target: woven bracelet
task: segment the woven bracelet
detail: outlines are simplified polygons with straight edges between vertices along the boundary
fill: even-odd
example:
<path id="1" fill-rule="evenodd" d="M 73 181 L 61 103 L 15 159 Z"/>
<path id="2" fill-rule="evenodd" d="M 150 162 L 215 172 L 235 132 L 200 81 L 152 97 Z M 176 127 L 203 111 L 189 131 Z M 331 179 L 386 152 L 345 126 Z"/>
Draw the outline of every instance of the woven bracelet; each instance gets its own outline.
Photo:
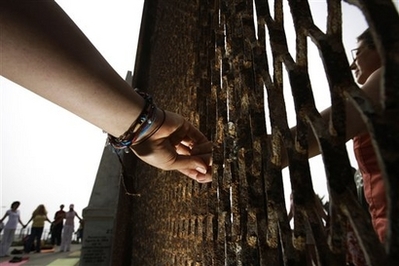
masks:
<path id="1" fill-rule="evenodd" d="M 158 130 L 163 124 L 166 118 L 166 115 L 164 110 L 157 108 L 154 110 L 154 114 L 153 119 L 149 119 L 142 125 L 142 129 L 137 131 L 137 133 L 131 145 L 132 146 L 138 145 L 139 144 L 150 138 L 153 134 L 158 131 Z M 161 110 L 162 117 L 161 117 L 157 114 L 157 110 Z"/>
<path id="2" fill-rule="evenodd" d="M 163 118 L 158 117 L 157 111 L 158 109 L 153 102 L 152 98 L 148 93 L 141 92 L 136 89 L 136 92 L 140 94 L 145 100 L 145 106 L 142 111 L 140 115 L 137 119 L 129 128 L 125 133 L 118 138 L 108 134 L 108 143 L 112 145 L 114 149 L 129 151 L 129 146 L 136 145 L 144 141 L 153 135 L 162 125 L 165 119 L 165 113 L 162 109 Z M 162 118 L 162 122 L 157 124 L 156 122 L 160 120 Z M 151 128 L 155 125 L 157 126 L 153 129 Z"/>

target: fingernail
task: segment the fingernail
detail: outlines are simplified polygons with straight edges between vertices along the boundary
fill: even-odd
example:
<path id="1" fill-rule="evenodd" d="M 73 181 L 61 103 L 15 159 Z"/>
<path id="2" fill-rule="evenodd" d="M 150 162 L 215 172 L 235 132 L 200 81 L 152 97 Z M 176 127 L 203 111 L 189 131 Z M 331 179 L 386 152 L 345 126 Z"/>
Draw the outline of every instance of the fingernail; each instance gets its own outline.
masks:
<path id="1" fill-rule="evenodd" d="M 197 178 L 196 181 L 200 183 L 201 183 L 206 179 L 202 177 L 201 178 Z"/>
<path id="2" fill-rule="evenodd" d="M 201 167 L 197 167 L 196 170 L 201 173 L 204 174 L 208 173 L 207 172 L 207 169 Z"/>

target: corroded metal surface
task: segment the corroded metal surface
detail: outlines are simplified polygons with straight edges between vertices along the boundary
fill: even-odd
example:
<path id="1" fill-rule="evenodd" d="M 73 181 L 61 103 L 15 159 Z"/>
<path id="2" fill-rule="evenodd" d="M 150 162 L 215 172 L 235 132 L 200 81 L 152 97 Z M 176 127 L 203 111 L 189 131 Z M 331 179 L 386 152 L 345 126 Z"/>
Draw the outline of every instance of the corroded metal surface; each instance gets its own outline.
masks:
<path id="1" fill-rule="evenodd" d="M 348 219 L 357 233 L 370 265 L 392 265 L 399 260 L 399 198 L 398 194 L 399 158 L 398 126 L 399 102 L 399 17 L 390 0 L 351 1 L 362 9 L 376 37 L 385 67 L 384 110 L 374 110 L 352 79 L 341 38 L 341 1 L 328 0 L 327 32 L 322 32 L 313 23 L 307 0 L 288 0 L 290 10 L 283 10 L 283 0 L 276 0 L 271 11 L 271 1 L 261 0 L 198 0 L 194 1 L 160 0 L 146 2 L 134 82 L 137 86 L 152 93 L 160 107 L 180 113 L 201 129 L 214 143 L 214 181 L 210 184 L 200 185 L 174 172 L 162 172 L 138 162 L 136 168 L 128 171 L 133 180 L 130 185 L 137 195 L 122 199 L 120 208 L 130 200 L 131 220 L 120 214 L 131 227 L 132 242 L 127 243 L 132 251 L 131 265 L 305 265 L 305 224 L 309 225 L 316 240 L 320 265 L 344 265 L 346 252 L 344 242 L 345 224 Z M 386 248 L 380 245 L 368 219 L 357 203 L 352 191 L 354 186 L 351 169 L 344 143 L 345 121 L 344 101 L 346 96 L 354 101 L 367 119 L 367 124 L 375 144 L 391 202 L 389 216 L 391 223 Z M 331 213 L 331 230 L 328 236 L 317 213 L 307 154 L 307 136 L 309 126 L 315 132 L 321 145 L 330 195 Z M 327 73 L 333 107 L 330 126 L 323 121 L 315 107 L 308 69 L 308 36 L 317 47 Z M 290 163 L 290 178 L 295 204 L 295 228 L 292 234 L 287 216 L 283 190 L 280 152 L 286 149 Z M 286 105 L 283 93 L 283 71 L 288 75 L 297 115 L 298 130 L 295 136 L 291 134 L 286 117 Z M 296 30 L 296 58 L 289 53 L 283 21 L 283 13 L 291 12 Z M 268 105 L 270 116 L 265 118 L 264 104 Z M 254 10 L 257 18 L 257 36 L 254 24 Z M 266 119 L 269 119 L 271 128 L 266 128 Z"/>

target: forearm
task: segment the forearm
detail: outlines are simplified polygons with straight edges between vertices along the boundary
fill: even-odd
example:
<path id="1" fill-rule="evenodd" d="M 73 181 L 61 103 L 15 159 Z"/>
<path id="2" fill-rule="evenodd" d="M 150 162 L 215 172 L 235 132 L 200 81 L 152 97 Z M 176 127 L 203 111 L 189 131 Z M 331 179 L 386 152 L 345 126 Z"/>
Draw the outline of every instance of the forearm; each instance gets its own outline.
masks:
<path id="1" fill-rule="evenodd" d="M 364 124 L 357 110 L 355 110 L 354 106 L 348 101 L 346 104 L 346 134 L 345 141 L 348 141 L 361 132 L 364 132 Z M 320 154 L 321 150 L 319 144 L 319 142 L 312 129 L 309 124 L 307 135 L 308 154 L 308 158 L 314 157 Z M 330 120 L 331 108 L 326 108 L 328 109 L 323 110 L 320 114 L 325 123 L 328 124 Z M 286 150 L 283 147 L 282 156 L 282 168 L 288 166 L 288 158 Z M 293 127 L 291 130 L 292 136 L 295 136 L 297 128 Z"/>
<path id="2" fill-rule="evenodd" d="M 0 74 L 77 115 L 113 135 L 118 136 L 124 133 L 139 115 L 144 105 L 144 101 L 112 68 L 84 35 L 55 2 L 51 1 L 1 1 L 1 7 L 2 13 L 0 26 L 1 34 L 1 51 L 2 65 Z"/>
<path id="3" fill-rule="evenodd" d="M 310 127 L 308 127 L 308 157 L 311 158 L 320 154 L 319 144 Z M 288 153 L 283 143 L 281 146 L 281 167 L 284 168 L 288 166 L 289 165 L 288 158 Z M 291 128 L 291 133 L 294 138 L 296 135 L 296 127 L 292 127 L 294 128 Z"/>

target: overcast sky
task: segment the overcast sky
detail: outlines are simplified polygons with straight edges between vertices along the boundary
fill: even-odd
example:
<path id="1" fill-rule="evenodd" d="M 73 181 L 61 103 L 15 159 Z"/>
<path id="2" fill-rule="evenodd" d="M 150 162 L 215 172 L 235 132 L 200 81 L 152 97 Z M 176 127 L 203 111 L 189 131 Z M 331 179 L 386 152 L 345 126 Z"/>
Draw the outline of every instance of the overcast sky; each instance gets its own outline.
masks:
<path id="1" fill-rule="evenodd" d="M 22 220 L 25 224 L 38 204 L 44 204 L 47 208 L 51 220 L 61 203 L 68 207 L 70 203 L 75 203 L 75 210 L 80 214 L 87 205 L 89 200 L 106 139 L 106 135 L 101 130 L 78 117 L 0 76 L 1 118 L 1 161 L 0 196 L 1 218 L 13 201 L 17 200 L 21 201 L 20 209 L 22 216 Z M 121 77 L 125 78 L 127 71 L 133 69 L 141 19 L 143 0 L 118 0 L 110 1 L 88 0 L 58 0 L 57 2 L 81 29 L 118 73 Z"/>
<path id="2" fill-rule="evenodd" d="M 1 120 L 1 139 L 0 143 L 1 153 L 1 176 L 0 180 L 1 192 L 0 203 L 2 216 L 14 200 L 22 201 L 20 208 L 23 223 L 27 222 L 37 205 L 43 204 L 48 208 L 50 220 L 60 204 L 68 205 L 73 202 L 79 214 L 88 203 L 102 153 L 106 137 L 102 131 L 74 115 L 1 77 L 0 76 Z M 118 0 L 110 1 L 88 0 L 58 0 L 58 2 L 123 79 L 128 71 L 133 69 L 142 11 L 143 0 Z M 322 110 L 330 105 L 328 89 L 323 68 L 318 53 L 312 44 L 309 51 L 310 61 L 310 73 L 318 110 Z M 367 27 L 362 14 L 354 7 L 344 4 L 344 40 L 347 53 L 356 46 L 355 38 Z M 319 157 L 311 160 L 315 192 L 325 196 L 327 192 L 322 161 Z M 326 10 L 325 1 L 316 0 L 310 1 L 315 22 L 323 31 L 326 27 Z M 290 35 L 288 39 L 291 44 L 291 51 L 294 51 L 295 40 Z M 289 113 L 294 114 L 292 102 L 287 101 Z M 291 126 L 296 123 L 293 115 L 288 119 Z M 287 186 L 287 171 L 284 170 L 284 179 Z M 348 150 L 352 155 L 352 146 L 348 143 Z M 288 91 L 287 98 L 291 97 Z"/>

